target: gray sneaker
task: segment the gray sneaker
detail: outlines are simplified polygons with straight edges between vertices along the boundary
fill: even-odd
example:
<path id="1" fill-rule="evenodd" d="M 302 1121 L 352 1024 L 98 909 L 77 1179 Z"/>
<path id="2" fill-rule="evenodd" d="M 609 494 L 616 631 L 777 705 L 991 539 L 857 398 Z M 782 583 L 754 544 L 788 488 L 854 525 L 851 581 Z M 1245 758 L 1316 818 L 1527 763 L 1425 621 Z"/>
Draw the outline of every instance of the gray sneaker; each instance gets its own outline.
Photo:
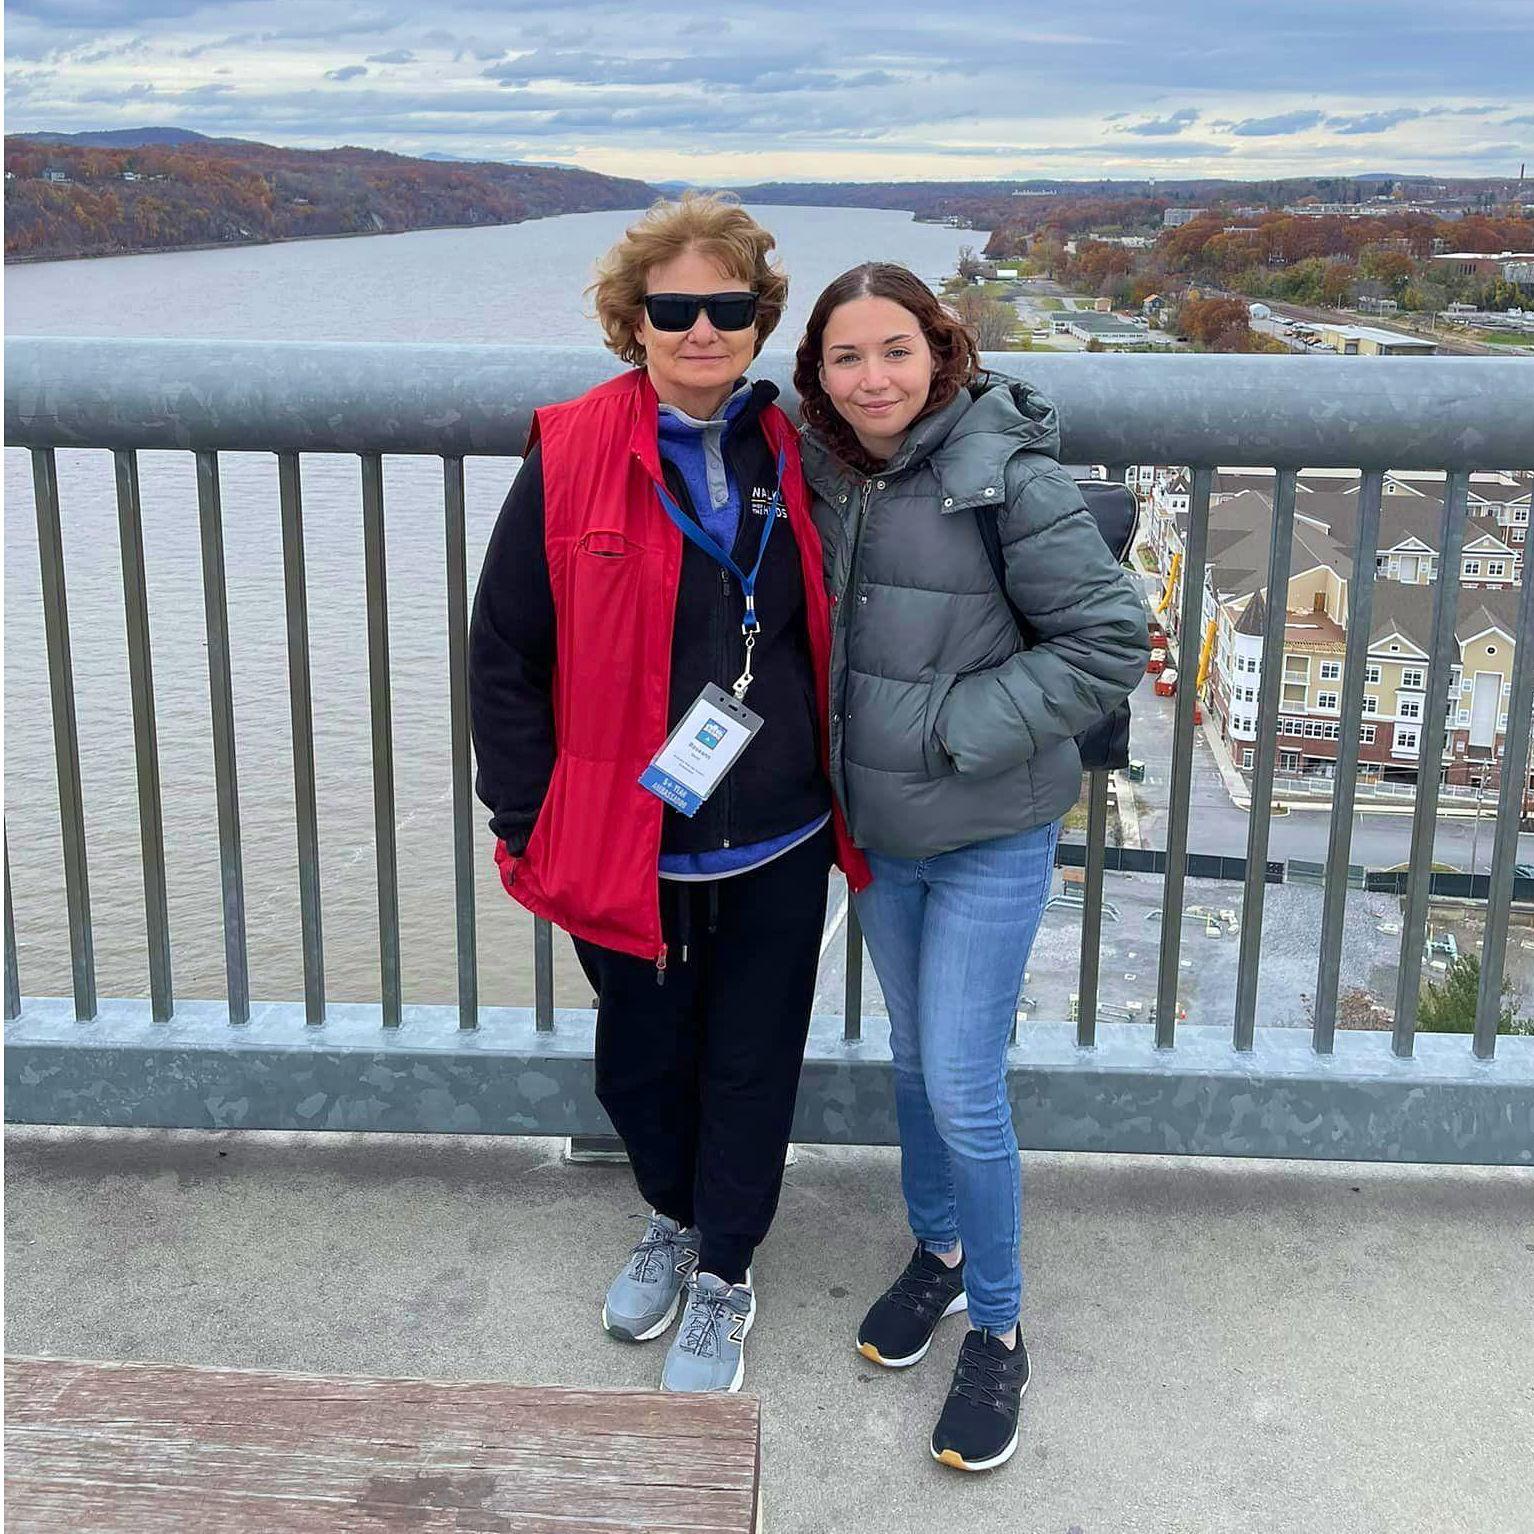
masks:
<path id="1" fill-rule="evenodd" d="M 737 1392 L 744 1379 L 743 1344 L 756 1315 L 756 1303 L 749 1270 L 743 1283 L 732 1286 L 711 1273 L 694 1273 L 687 1281 L 688 1301 L 677 1337 L 668 1352 L 661 1381 L 663 1390 L 679 1392 Z"/>
<path id="2" fill-rule="evenodd" d="M 605 1299 L 602 1315 L 603 1328 L 616 1338 L 635 1343 L 656 1339 L 670 1326 L 678 1310 L 683 1283 L 698 1261 L 698 1237 L 695 1229 L 682 1229 L 674 1220 L 651 1211 L 644 1235 L 632 1250 L 623 1271 L 613 1280 Z"/>

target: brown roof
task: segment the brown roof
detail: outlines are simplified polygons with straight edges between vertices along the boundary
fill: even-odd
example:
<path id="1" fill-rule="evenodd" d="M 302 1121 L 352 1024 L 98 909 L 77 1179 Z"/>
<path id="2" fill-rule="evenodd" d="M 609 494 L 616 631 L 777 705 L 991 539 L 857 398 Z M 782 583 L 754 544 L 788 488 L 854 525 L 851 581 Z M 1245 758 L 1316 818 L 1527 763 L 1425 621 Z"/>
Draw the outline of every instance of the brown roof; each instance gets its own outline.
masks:
<path id="1" fill-rule="evenodd" d="M 1267 608 L 1262 591 L 1258 589 L 1249 599 L 1235 627 L 1236 632 L 1243 635 L 1261 637 L 1264 632 L 1266 622 Z"/>
<path id="2" fill-rule="evenodd" d="M 1250 490 L 1211 506 L 1208 551 L 1215 591 L 1224 599 L 1248 594 L 1266 585 L 1271 532 L 1272 512 L 1268 500 L 1257 490 Z M 1324 526 L 1310 520 L 1308 499 L 1305 513 L 1296 515 L 1291 570 L 1297 574 L 1324 564 L 1345 576 L 1351 572 L 1351 556 Z"/>
<path id="3" fill-rule="evenodd" d="M 1248 481 L 1248 488 L 1237 490 L 1211 506 L 1208 552 L 1215 590 L 1227 599 L 1246 594 L 1265 585 L 1272 517 L 1271 492 Z M 1322 565 L 1331 568 L 1345 579 L 1351 578 L 1360 502 L 1356 494 L 1334 488 L 1316 488 L 1297 501 L 1291 568 L 1296 574 Z M 1429 496 L 1397 495 L 1384 498 L 1377 550 L 1384 552 L 1414 539 L 1435 554 L 1442 549 L 1442 501 Z M 1466 547 L 1483 538 L 1494 538 L 1510 557 L 1518 552 L 1501 542 L 1494 529 L 1478 519 L 1470 519 L 1465 532 Z M 1186 518 L 1180 513 L 1177 522 L 1186 539 Z"/>
<path id="4" fill-rule="evenodd" d="M 1433 605 L 1438 586 L 1408 585 L 1390 581 L 1378 581 L 1375 586 L 1370 641 L 1371 647 L 1393 630 L 1400 633 L 1425 652 L 1431 651 Z M 1515 634 L 1520 590 L 1514 587 L 1502 589 L 1460 589 L 1454 631 L 1460 643 L 1494 626 L 1511 635 Z"/>
<path id="5" fill-rule="evenodd" d="M 1286 616 L 1285 649 L 1341 649 L 1345 647 L 1346 631 L 1322 610 L 1308 612 L 1291 612 Z"/>

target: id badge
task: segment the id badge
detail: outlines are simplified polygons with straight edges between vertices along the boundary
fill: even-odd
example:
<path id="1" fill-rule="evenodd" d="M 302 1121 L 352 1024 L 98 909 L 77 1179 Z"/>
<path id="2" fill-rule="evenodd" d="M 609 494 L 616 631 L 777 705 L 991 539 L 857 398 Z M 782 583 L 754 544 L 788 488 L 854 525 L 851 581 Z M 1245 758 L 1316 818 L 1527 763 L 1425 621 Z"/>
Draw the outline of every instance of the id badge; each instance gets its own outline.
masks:
<path id="1" fill-rule="evenodd" d="M 712 682 L 705 687 L 640 777 L 639 784 L 685 816 L 693 817 L 716 788 L 763 724 L 763 719 Z"/>

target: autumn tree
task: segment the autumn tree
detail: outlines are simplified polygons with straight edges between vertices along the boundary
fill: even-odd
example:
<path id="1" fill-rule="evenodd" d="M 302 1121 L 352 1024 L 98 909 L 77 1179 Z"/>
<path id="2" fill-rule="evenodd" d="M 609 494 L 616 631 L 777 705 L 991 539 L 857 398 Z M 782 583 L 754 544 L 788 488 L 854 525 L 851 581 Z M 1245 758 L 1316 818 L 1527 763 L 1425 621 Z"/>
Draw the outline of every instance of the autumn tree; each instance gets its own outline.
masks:
<path id="1" fill-rule="evenodd" d="M 957 269 L 960 276 L 970 282 L 979 277 L 983 278 L 987 272 L 986 264 L 976 253 L 973 246 L 965 245 L 960 248 Z"/>
<path id="2" fill-rule="evenodd" d="M 1401 296 L 1401 304 L 1404 309 L 1422 313 L 1435 314 L 1447 308 L 1449 301 L 1448 291 L 1442 283 L 1426 277 L 1419 277 L 1406 287 Z"/>
<path id="3" fill-rule="evenodd" d="M 1368 277 L 1382 284 L 1392 298 L 1399 299 L 1415 273 L 1415 266 L 1410 256 L 1402 251 L 1375 247 L 1364 252 L 1360 261 L 1360 270 Z"/>
<path id="4" fill-rule="evenodd" d="M 1352 294 L 1358 271 L 1345 262 L 1333 261 L 1327 263 L 1322 274 L 1321 285 L 1321 302 L 1328 307 L 1341 308 L 1346 306 Z"/>
<path id="5" fill-rule="evenodd" d="M 1050 234 L 1035 240 L 1030 248 L 1030 255 L 1039 265 L 1049 279 L 1055 279 L 1065 266 L 1066 256 L 1063 242 Z"/>
<path id="6" fill-rule="evenodd" d="M 953 300 L 953 307 L 963 321 L 975 332 L 978 347 L 985 352 L 1006 349 L 1016 321 L 1016 311 L 1011 304 L 989 297 L 981 288 L 969 287 L 957 294 Z"/>
<path id="7" fill-rule="evenodd" d="M 1241 300 L 1224 298 L 1190 298 L 1183 301 L 1179 314 L 1179 326 L 1205 351 L 1245 351 L 1250 349 L 1249 307 Z"/>

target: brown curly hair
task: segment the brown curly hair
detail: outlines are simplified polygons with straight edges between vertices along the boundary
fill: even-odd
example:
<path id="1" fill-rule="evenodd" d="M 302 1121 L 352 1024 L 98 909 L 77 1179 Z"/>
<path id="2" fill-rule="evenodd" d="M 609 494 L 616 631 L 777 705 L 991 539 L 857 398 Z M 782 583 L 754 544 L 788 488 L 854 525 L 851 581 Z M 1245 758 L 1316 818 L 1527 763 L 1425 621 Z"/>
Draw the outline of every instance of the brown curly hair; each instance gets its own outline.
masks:
<path id="1" fill-rule="evenodd" d="M 843 304 L 865 296 L 889 299 L 913 314 L 934 356 L 934 373 L 928 399 L 917 420 L 944 407 L 982 371 L 975 332 L 935 296 L 927 284 L 908 269 L 896 263 L 872 262 L 856 266 L 834 279 L 817 299 L 796 352 L 793 380 L 801 402 L 801 419 L 824 438 L 836 455 L 861 470 L 875 467 L 852 429 L 835 408 L 820 379 L 824 333 L 833 312 Z"/>
<path id="2" fill-rule="evenodd" d="M 594 296 L 596 316 L 603 328 L 607 346 L 623 360 L 642 367 L 647 357 L 635 333 L 642 317 L 648 271 L 694 248 L 757 295 L 755 355 L 778 324 L 786 302 L 788 279 L 782 268 L 768 260 L 776 239 L 727 194 L 687 193 L 678 201 L 658 201 L 597 264 L 597 279 L 586 291 Z"/>

